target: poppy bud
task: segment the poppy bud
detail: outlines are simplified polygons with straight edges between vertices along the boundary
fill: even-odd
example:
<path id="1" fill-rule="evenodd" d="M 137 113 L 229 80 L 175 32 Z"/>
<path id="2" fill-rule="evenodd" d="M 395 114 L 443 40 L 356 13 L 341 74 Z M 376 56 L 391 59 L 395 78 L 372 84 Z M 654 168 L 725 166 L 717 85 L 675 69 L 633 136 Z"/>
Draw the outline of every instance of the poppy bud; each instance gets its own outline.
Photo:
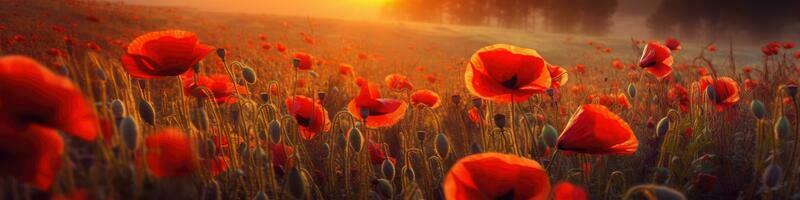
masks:
<path id="1" fill-rule="evenodd" d="M 779 184 L 781 181 L 783 174 L 782 168 L 776 164 L 772 163 L 766 168 L 762 175 L 761 180 L 764 186 L 768 189 L 773 190 L 773 191 L 778 189 Z"/>
<path id="2" fill-rule="evenodd" d="M 406 166 L 403 171 L 405 172 L 405 178 L 409 181 L 413 182 L 416 180 L 416 176 L 415 172 L 412 167 Z"/>
<path id="3" fill-rule="evenodd" d="M 196 128 L 203 131 L 207 131 L 210 123 L 206 112 L 204 109 L 194 109 L 192 113 L 192 121 Z"/>
<path id="4" fill-rule="evenodd" d="M 256 196 L 252 199 L 255 200 L 269 200 L 269 197 L 263 192 L 258 192 Z"/>
<path id="5" fill-rule="evenodd" d="M 98 80 L 103 81 L 105 81 L 107 78 L 105 70 L 102 68 L 98 67 L 95 72 L 98 78 Z"/>
<path id="6" fill-rule="evenodd" d="M 263 92 L 259 94 L 260 99 L 265 103 L 269 103 L 270 97 L 268 93 L 267 92 Z"/>
<path id="7" fill-rule="evenodd" d="M 133 118 L 129 117 L 124 117 L 119 123 L 119 127 L 123 142 L 128 148 L 133 150 L 138 148 L 138 144 L 139 128 L 137 123 L 135 122 Z"/>
<path id="8" fill-rule="evenodd" d="M 658 168 L 656 168 L 654 172 L 654 177 L 655 183 L 660 184 L 667 184 L 670 178 L 670 171 L 668 168 L 660 167 Z"/>
<path id="9" fill-rule="evenodd" d="M 636 98 L 637 92 L 635 85 L 631 83 L 631 84 L 628 85 L 627 90 L 628 96 L 632 99 Z"/>
<path id="10" fill-rule="evenodd" d="M 482 100 L 479 98 L 473 98 L 472 101 L 473 106 L 478 108 L 482 108 Z"/>
<path id="11" fill-rule="evenodd" d="M 205 154 L 203 156 L 207 158 L 212 158 L 216 156 L 217 155 L 216 150 L 215 144 L 213 140 L 209 139 L 210 140 L 206 140 L 203 146 L 203 151 L 200 151 Z"/>
<path id="12" fill-rule="evenodd" d="M 543 138 L 545 144 L 550 147 L 555 147 L 558 137 L 558 133 L 556 129 L 552 126 L 548 124 L 544 126 L 543 125 L 541 132 L 542 136 L 542 140 Z"/>
<path id="13" fill-rule="evenodd" d="M 225 62 L 226 56 L 226 50 L 223 48 L 217 48 L 216 51 L 217 55 L 224 61 L 222 62 Z"/>
<path id="14" fill-rule="evenodd" d="M 437 154 L 442 158 L 447 158 L 449 154 L 450 146 L 447 136 L 442 133 L 441 133 L 436 136 L 435 143 L 435 149 Z"/>
<path id="15" fill-rule="evenodd" d="M 137 104 L 137 107 L 139 114 L 142 119 L 142 120 L 151 125 L 155 125 L 155 112 L 153 107 L 151 103 L 140 98 Z"/>
<path id="16" fill-rule="evenodd" d="M 257 76 L 255 71 L 252 68 L 248 67 L 243 67 L 242 71 L 242 75 L 245 81 L 250 84 L 254 84 L 257 80 Z"/>
<path id="17" fill-rule="evenodd" d="M 796 84 L 792 83 L 786 85 L 785 90 L 784 90 L 787 96 L 791 97 L 795 97 L 797 95 L 798 91 L 798 86 Z"/>
<path id="18" fill-rule="evenodd" d="M 790 123 L 787 118 L 786 118 L 782 116 L 775 122 L 774 128 L 774 132 L 775 136 L 779 138 L 783 138 L 789 134 L 792 130 L 791 131 Z"/>
<path id="19" fill-rule="evenodd" d="M 417 131 L 417 139 L 421 141 L 425 141 L 423 140 L 426 138 L 427 132 L 425 131 Z"/>
<path id="20" fill-rule="evenodd" d="M 656 130 L 656 136 L 662 136 L 666 134 L 669 129 L 670 123 L 670 121 L 668 117 L 664 117 L 658 122 Z"/>
<path id="21" fill-rule="evenodd" d="M 289 194 L 298 199 L 305 199 L 303 198 L 306 194 L 307 188 L 308 186 L 306 182 L 305 178 L 302 172 L 296 168 L 291 170 L 290 171 L 288 175 L 288 184 Z"/>
<path id="22" fill-rule="evenodd" d="M 319 100 L 320 101 L 324 101 L 326 97 L 326 93 L 324 92 L 319 92 L 318 91 L 317 96 Z"/>
<path id="23" fill-rule="evenodd" d="M 766 110 L 764 105 L 761 101 L 757 100 L 753 100 L 751 103 L 751 109 L 754 115 L 757 119 L 762 119 L 764 118 L 766 114 Z"/>
<path id="24" fill-rule="evenodd" d="M 390 159 L 384 159 L 383 163 L 382 164 L 381 171 L 384 177 L 389 180 L 393 180 L 393 179 L 395 175 L 395 166 L 391 161 Z"/>
<path id="25" fill-rule="evenodd" d="M 111 106 L 111 110 L 114 117 L 118 119 L 121 118 L 126 115 L 126 111 L 124 103 L 120 100 L 118 99 L 116 99 L 112 101 Z"/>
<path id="26" fill-rule="evenodd" d="M 484 152 L 483 151 L 482 146 L 481 148 L 480 144 L 476 143 L 472 143 L 470 146 L 470 150 L 472 154 L 476 154 Z"/>
<path id="27" fill-rule="evenodd" d="M 706 91 L 705 91 L 708 98 L 713 102 L 718 102 L 716 92 L 713 86 L 707 86 Z"/>
<path id="28" fill-rule="evenodd" d="M 457 94 L 453 95 L 451 97 L 452 102 L 457 105 L 460 104 L 461 100 L 461 96 Z"/>
<path id="29" fill-rule="evenodd" d="M 382 196 L 387 199 L 391 199 L 394 195 L 393 187 L 389 181 L 385 179 L 378 179 L 377 182 L 377 187 L 378 191 L 377 192 Z"/>
<path id="30" fill-rule="evenodd" d="M 238 124 L 241 118 L 241 114 L 240 109 L 238 106 L 232 106 L 229 111 L 232 123 L 234 124 Z"/>
<path id="31" fill-rule="evenodd" d="M 503 114 L 497 114 L 493 116 L 494 122 L 497 127 L 501 129 L 505 128 L 506 124 L 506 116 Z"/>
<path id="32" fill-rule="evenodd" d="M 237 151 L 244 162 L 248 161 L 250 157 L 249 147 L 247 143 L 248 142 L 241 142 L 237 147 Z"/>
<path id="33" fill-rule="evenodd" d="M 268 124 L 269 129 L 268 129 L 273 143 L 279 143 L 281 140 L 281 135 L 282 130 L 281 125 L 277 120 L 273 120 Z"/>
<path id="34" fill-rule="evenodd" d="M 350 131 L 348 140 L 351 148 L 353 148 L 354 151 L 359 152 L 360 152 L 363 146 L 363 138 L 362 134 L 360 130 L 356 128 L 352 128 Z"/>
<path id="35" fill-rule="evenodd" d="M 297 58 L 293 58 L 292 61 L 292 63 L 295 68 L 299 68 L 301 64 L 301 60 Z"/>
<path id="36" fill-rule="evenodd" d="M 222 199 L 222 193 L 221 188 L 219 184 L 216 180 L 211 180 L 211 181 L 207 183 L 203 190 L 203 197 L 205 197 L 201 199 Z"/>

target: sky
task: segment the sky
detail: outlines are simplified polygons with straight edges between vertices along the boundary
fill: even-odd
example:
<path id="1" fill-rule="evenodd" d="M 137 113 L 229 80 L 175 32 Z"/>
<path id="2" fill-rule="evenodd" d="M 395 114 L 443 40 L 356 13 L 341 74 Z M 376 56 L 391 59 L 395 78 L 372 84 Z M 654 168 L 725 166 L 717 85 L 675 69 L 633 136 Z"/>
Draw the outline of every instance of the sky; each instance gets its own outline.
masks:
<path id="1" fill-rule="evenodd" d="M 190 7 L 209 11 L 232 12 L 264 13 L 281 15 L 302 16 L 311 16 L 331 18 L 358 19 L 378 19 L 381 6 L 389 0 L 107 0 L 117 2 L 121 1 L 133 4 L 149 5 Z"/>

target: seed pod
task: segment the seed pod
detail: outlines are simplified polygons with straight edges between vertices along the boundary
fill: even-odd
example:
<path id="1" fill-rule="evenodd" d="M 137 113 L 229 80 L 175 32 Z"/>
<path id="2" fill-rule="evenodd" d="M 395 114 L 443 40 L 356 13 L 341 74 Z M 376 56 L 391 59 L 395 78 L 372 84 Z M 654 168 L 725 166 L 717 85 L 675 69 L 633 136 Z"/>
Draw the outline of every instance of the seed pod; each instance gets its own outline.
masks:
<path id="1" fill-rule="evenodd" d="M 322 145 L 320 154 L 323 159 L 325 159 L 329 158 L 330 154 L 330 147 L 327 143 L 323 143 Z"/>
<path id="2" fill-rule="evenodd" d="M 298 199 L 305 199 L 303 198 L 306 194 L 306 189 L 308 186 L 306 182 L 305 178 L 302 172 L 296 168 L 290 170 L 288 176 L 288 185 L 289 193 L 294 197 Z"/>
<path id="3" fill-rule="evenodd" d="M 378 191 L 377 192 L 384 197 L 384 198 L 389 199 L 394 196 L 394 192 L 392 184 L 387 180 L 385 179 L 378 179 L 377 182 L 377 187 Z"/>
<path id="4" fill-rule="evenodd" d="M 142 120 L 151 125 L 155 125 L 155 111 L 151 103 L 140 98 L 137 104 L 137 107 L 139 114 L 142 119 Z"/>
<path id="5" fill-rule="evenodd" d="M 503 114 L 495 114 L 493 118 L 496 126 L 501 129 L 504 129 L 506 125 L 506 116 Z"/>
<path id="6" fill-rule="evenodd" d="M 760 101 L 758 100 L 753 100 L 750 106 L 754 116 L 758 119 L 762 119 L 765 117 L 766 113 L 765 105 Z"/>
<path id="7" fill-rule="evenodd" d="M 217 48 L 216 50 L 217 56 L 221 58 L 223 62 L 225 62 L 226 56 L 226 50 L 223 48 Z"/>
<path id="8" fill-rule="evenodd" d="M 547 146 L 551 147 L 555 147 L 558 137 L 558 133 L 556 129 L 552 126 L 548 124 L 542 127 L 541 135 L 542 133 L 542 138 Z"/>
<path id="9" fill-rule="evenodd" d="M 383 163 L 382 164 L 381 171 L 384 177 L 389 180 L 393 180 L 395 175 L 395 167 L 394 163 L 391 162 L 390 159 L 384 159 Z"/>
<path id="10" fill-rule="evenodd" d="M 794 97 L 797 95 L 798 91 L 798 85 L 794 84 L 789 84 L 785 86 L 784 90 L 787 96 L 795 98 Z"/>
<path id="11" fill-rule="evenodd" d="M 204 157 L 208 158 L 212 158 L 216 156 L 217 155 L 216 150 L 216 146 L 213 140 L 209 139 L 208 139 L 202 147 L 203 147 L 203 149 Z"/>
<path id="12" fill-rule="evenodd" d="M 273 143 L 279 143 L 281 140 L 281 135 L 282 130 L 281 125 L 277 120 L 272 120 L 269 124 L 269 132 Z"/>
<path id="13" fill-rule="evenodd" d="M 242 70 L 242 76 L 247 83 L 252 84 L 256 83 L 257 79 L 257 77 L 256 73 L 252 68 L 248 67 L 243 67 Z"/>
<path id="14" fill-rule="evenodd" d="M 405 177 L 408 181 L 413 182 L 417 179 L 415 179 L 416 175 L 415 172 L 412 167 L 406 166 L 405 165 L 403 172 L 405 172 Z"/>
<path id="15" fill-rule="evenodd" d="M 668 117 L 663 117 L 658 123 L 656 127 L 656 135 L 659 136 L 665 135 L 669 129 L 670 123 L 670 121 Z"/>
<path id="16" fill-rule="evenodd" d="M 447 158 L 449 154 L 450 148 L 449 140 L 445 134 L 441 133 L 436 136 L 435 143 L 435 149 L 437 154 L 442 158 Z"/>
<path id="17" fill-rule="evenodd" d="M 205 110 L 201 109 L 197 108 L 199 109 L 193 109 L 192 116 L 192 121 L 195 127 L 200 130 L 205 131 L 209 129 L 210 124 L 209 119 Z"/>
<path id="18" fill-rule="evenodd" d="M 138 125 L 133 118 L 129 117 L 123 117 L 120 122 L 119 127 L 122 138 L 124 143 L 128 148 L 133 150 L 137 149 L 138 145 L 139 129 Z"/>
<path id="19" fill-rule="evenodd" d="M 211 180 L 211 181 L 207 183 L 203 190 L 202 199 L 205 200 L 222 200 L 222 193 L 220 185 L 216 180 Z"/>
<path id="20" fill-rule="evenodd" d="M 708 98 L 713 102 L 718 102 L 716 92 L 713 86 L 708 86 L 705 91 Z"/>
<path id="21" fill-rule="evenodd" d="M 229 111 L 231 119 L 231 120 L 234 124 L 238 124 L 241 118 L 241 112 L 239 107 L 237 106 L 232 106 Z"/>
<path id="22" fill-rule="evenodd" d="M 126 109 L 124 104 L 121 100 L 117 99 L 116 99 L 112 101 L 111 106 L 111 110 L 114 117 L 118 119 L 124 117 L 126 114 Z"/>
<path id="23" fill-rule="evenodd" d="M 627 92 L 629 97 L 632 99 L 634 99 L 637 95 L 637 90 L 634 84 L 632 83 L 630 83 L 627 88 Z"/>
<path id="24" fill-rule="evenodd" d="M 105 81 L 107 78 L 106 73 L 104 69 L 100 67 L 99 67 L 97 68 L 96 68 L 95 72 L 98 79 L 98 80 L 103 81 Z"/>
<path id="25" fill-rule="evenodd" d="M 780 183 L 783 176 L 783 171 L 781 167 L 773 163 L 772 163 L 765 169 L 762 175 L 761 180 L 764 186 L 765 187 L 773 191 L 777 190 L 779 187 L 779 183 Z"/>
<path id="26" fill-rule="evenodd" d="M 259 94 L 260 99 L 265 103 L 269 103 L 270 97 L 268 93 L 267 92 L 263 92 Z"/>
<path id="27" fill-rule="evenodd" d="M 360 152 L 363 146 L 363 138 L 362 134 L 360 130 L 356 128 L 351 128 L 350 130 L 348 139 L 350 147 L 353 148 L 354 151 L 359 152 Z"/>
<path id="28" fill-rule="evenodd" d="M 269 200 L 269 197 L 263 192 L 258 192 L 256 196 L 252 199 L 255 200 Z"/>
<path id="29" fill-rule="evenodd" d="M 484 152 L 483 151 L 482 146 L 481 148 L 480 144 L 476 143 L 472 143 L 470 146 L 470 150 L 472 154 L 476 154 Z"/>
<path id="30" fill-rule="evenodd" d="M 782 116 L 775 122 L 774 129 L 774 131 L 775 137 L 780 138 L 784 138 L 789 134 L 792 132 L 789 120 Z"/>

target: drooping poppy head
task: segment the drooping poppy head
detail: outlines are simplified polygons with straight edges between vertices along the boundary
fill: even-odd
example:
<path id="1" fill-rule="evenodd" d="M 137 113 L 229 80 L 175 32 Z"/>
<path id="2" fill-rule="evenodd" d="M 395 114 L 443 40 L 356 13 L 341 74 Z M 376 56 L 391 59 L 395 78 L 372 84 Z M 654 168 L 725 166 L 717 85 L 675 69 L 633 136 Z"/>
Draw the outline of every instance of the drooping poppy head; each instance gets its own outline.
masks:
<path id="1" fill-rule="evenodd" d="M 722 111 L 733 106 L 740 100 L 739 87 L 737 83 L 732 79 L 728 77 L 721 77 L 716 79 L 716 81 L 710 76 L 703 76 L 699 82 L 701 91 L 707 91 L 707 87 L 712 86 L 715 96 L 709 98 L 715 106 L 718 111 Z"/>
<path id="2" fill-rule="evenodd" d="M 394 164 L 396 164 L 396 159 L 391 157 L 388 157 L 383 149 L 383 145 L 380 143 L 374 143 L 370 141 L 368 145 L 368 152 L 370 156 L 370 162 L 374 165 L 380 165 L 387 159 Z"/>
<path id="3" fill-rule="evenodd" d="M 37 124 L 31 124 L 19 125 L 7 116 L 0 116 L 0 159 L 4 161 L 0 163 L 0 177 L 13 177 L 20 181 L 28 184 L 39 190 L 48 191 L 51 187 L 58 173 L 61 166 L 64 143 L 62 138 L 58 135 L 57 131 Z M 1 111 L 0 115 L 4 115 Z"/>
<path id="4" fill-rule="evenodd" d="M 399 74 L 390 74 L 385 77 L 385 81 L 388 87 L 394 90 L 413 90 L 414 87 L 408 79 L 407 77 Z"/>
<path id="5" fill-rule="evenodd" d="M 568 182 L 561 182 L 555 185 L 554 192 L 554 200 L 584 200 L 588 199 L 586 191 L 582 187 L 574 185 Z"/>
<path id="6" fill-rule="evenodd" d="M 485 153 L 475 154 L 462 158 L 453 165 L 443 183 L 444 194 L 446 199 L 472 200 L 485 199 L 513 199 L 542 200 L 547 199 L 551 188 L 548 175 L 544 168 L 536 161 L 512 155 L 491 152 Z"/>
<path id="7" fill-rule="evenodd" d="M 286 98 L 285 103 L 286 107 L 290 115 L 295 118 L 298 124 L 302 138 L 306 140 L 313 139 L 316 134 L 329 130 L 331 126 L 331 122 L 329 118 L 328 113 L 325 109 L 319 102 L 307 97 L 300 95 L 295 95 L 297 96 Z"/>
<path id="8" fill-rule="evenodd" d="M 0 97 L 0 107 L 4 110 L 2 114 L 20 126 L 24 126 L 28 124 L 37 124 L 66 132 L 81 139 L 89 141 L 94 140 L 99 132 L 99 122 L 92 108 L 84 97 L 79 88 L 68 79 L 55 74 L 36 61 L 27 57 L 19 56 L 6 56 L 0 58 Z"/>
<path id="9" fill-rule="evenodd" d="M 348 105 L 348 109 L 351 114 L 358 119 L 365 119 L 367 127 L 377 128 L 378 127 L 388 127 L 393 125 L 400 121 L 405 115 L 408 106 L 405 101 L 395 99 L 381 98 L 380 92 L 377 85 L 369 83 L 369 82 L 362 78 L 358 78 L 356 82 L 360 89 L 359 95 L 352 100 Z"/>
<path id="10" fill-rule="evenodd" d="M 188 135 L 177 129 L 168 128 L 161 130 L 154 134 L 146 136 L 145 141 L 144 159 L 147 163 L 148 170 L 154 178 L 168 178 L 188 176 L 194 173 L 197 168 L 196 163 L 196 157 L 193 151 L 192 142 Z"/>
<path id="11" fill-rule="evenodd" d="M 237 89 L 240 95 L 248 94 L 247 90 L 244 86 L 238 85 L 240 86 L 235 85 L 226 74 L 215 74 L 208 76 L 198 75 L 196 83 L 194 78 L 195 74 L 191 71 L 181 76 L 183 81 L 184 93 L 191 96 L 202 99 L 211 98 L 210 94 L 213 95 L 213 101 L 219 104 L 230 104 L 235 103 L 238 99 L 235 94 Z"/>
<path id="12" fill-rule="evenodd" d="M 676 84 L 668 91 L 667 96 L 668 101 L 672 103 L 673 104 L 678 104 L 681 111 L 685 113 L 689 111 L 690 102 L 689 95 L 687 91 L 684 87 L 679 84 Z"/>
<path id="13" fill-rule="evenodd" d="M 423 104 L 431 108 L 436 108 L 440 106 L 440 98 L 438 94 L 430 90 L 419 90 L 411 94 L 411 100 L 413 105 L 422 104 Z"/>
<path id="14" fill-rule="evenodd" d="M 566 84 L 569 79 L 569 76 L 567 70 L 559 66 L 552 65 L 548 65 L 548 69 L 550 74 L 552 83 L 551 82 L 551 87 L 556 89 L 559 88 L 565 84 Z"/>
<path id="15" fill-rule="evenodd" d="M 604 106 L 596 104 L 586 104 L 580 106 L 572 116 L 558 139 L 558 148 L 564 150 L 581 153 L 594 154 L 624 154 L 629 155 L 634 153 L 638 147 L 638 141 L 632 130 L 624 120 Z"/>
<path id="16" fill-rule="evenodd" d="M 302 52 L 298 52 L 293 55 L 294 61 L 294 67 L 298 68 L 300 70 L 311 70 L 313 66 L 314 62 L 314 57 L 311 55 L 307 53 Z"/>
<path id="17" fill-rule="evenodd" d="M 666 47 L 657 43 L 650 42 L 646 45 L 643 52 L 642 56 L 639 62 L 639 67 L 643 68 L 649 73 L 653 75 L 660 80 L 666 77 L 672 73 L 672 65 L 674 60 L 669 49 Z"/>
<path id="18" fill-rule="evenodd" d="M 467 88 L 472 94 L 482 98 L 502 102 L 517 102 L 526 101 L 532 94 L 542 93 L 551 86 L 551 77 L 545 61 L 535 50 L 503 44 L 497 44 L 485 47 L 473 54 L 465 72 L 465 79 Z"/>
<path id="19" fill-rule="evenodd" d="M 677 51 L 681 49 L 681 44 L 677 39 L 673 38 L 669 38 L 665 41 L 664 45 L 672 51 Z"/>
<path id="20" fill-rule="evenodd" d="M 194 33 L 180 30 L 169 30 L 167 31 L 151 32 L 140 36 L 133 40 L 127 47 L 127 52 L 122 58 L 123 67 L 133 78 L 149 79 L 164 76 L 176 76 L 184 73 L 193 67 L 208 54 L 214 50 L 213 47 L 200 43 L 197 37 Z"/>

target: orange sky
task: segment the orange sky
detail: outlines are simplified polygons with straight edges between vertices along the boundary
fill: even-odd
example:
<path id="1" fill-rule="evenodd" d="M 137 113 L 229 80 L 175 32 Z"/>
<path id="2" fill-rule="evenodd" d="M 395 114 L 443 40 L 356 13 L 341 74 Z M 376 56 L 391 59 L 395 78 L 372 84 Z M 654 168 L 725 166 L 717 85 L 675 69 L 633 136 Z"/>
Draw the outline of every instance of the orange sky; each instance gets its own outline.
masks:
<path id="1" fill-rule="evenodd" d="M 192 7 L 204 10 L 214 11 L 233 12 L 266 13 L 284 15 L 309 16 L 358 19 L 376 19 L 379 15 L 379 9 L 387 0 L 109 0 L 112 1 L 121 1 L 134 4 L 157 5 L 183 6 Z"/>

